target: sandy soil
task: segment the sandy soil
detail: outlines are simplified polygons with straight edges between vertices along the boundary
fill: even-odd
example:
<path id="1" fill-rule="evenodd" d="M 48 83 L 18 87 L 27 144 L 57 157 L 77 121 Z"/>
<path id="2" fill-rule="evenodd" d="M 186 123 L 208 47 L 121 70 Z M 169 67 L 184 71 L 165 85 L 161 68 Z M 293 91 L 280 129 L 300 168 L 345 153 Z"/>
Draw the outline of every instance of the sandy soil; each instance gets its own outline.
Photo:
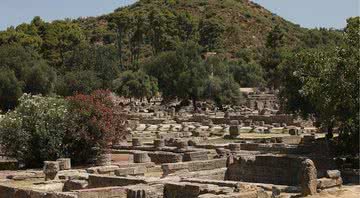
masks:
<path id="1" fill-rule="evenodd" d="M 339 189 L 331 189 L 324 191 L 323 191 L 316 195 L 312 196 L 308 196 L 308 198 L 360 198 L 360 185 L 356 185 L 348 186 L 350 185 L 345 185 Z"/>

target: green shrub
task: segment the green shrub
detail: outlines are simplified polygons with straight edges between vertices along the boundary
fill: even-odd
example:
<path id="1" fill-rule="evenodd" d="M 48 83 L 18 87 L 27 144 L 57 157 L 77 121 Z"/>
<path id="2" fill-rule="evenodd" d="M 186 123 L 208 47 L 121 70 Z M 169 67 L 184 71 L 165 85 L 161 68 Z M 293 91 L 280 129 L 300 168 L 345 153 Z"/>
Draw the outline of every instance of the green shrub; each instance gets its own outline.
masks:
<path id="1" fill-rule="evenodd" d="M 66 133 L 67 121 L 68 113 L 66 101 L 63 99 L 52 97 L 31 96 L 31 95 L 24 94 L 19 100 L 20 102 L 19 106 L 13 111 L 6 113 L 0 122 L 0 141 L 6 154 L 17 159 L 21 162 L 30 167 L 37 167 L 41 166 L 44 160 L 54 160 L 60 157 L 64 154 L 63 139 Z"/>
<path id="2" fill-rule="evenodd" d="M 124 133 L 124 121 L 121 116 L 115 113 L 115 109 L 110 98 L 109 92 L 97 91 L 90 95 L 78 95 L 65 99 L 54 97 L 50 97 L 34 96 L 25 94 L 19 99 L 20 103 L 16 109 L 5 114 L 0 120 L 0 143 L 5 154 L 18 160 L 27 167 L 41 167 L 43 162 L 47 160 L 55 160 L 61 157 L 70 157 L 74 163 L 86 163 L 89 159 L 93 159 L 111 143 L 123 137 Z M 99 150 L 94 150 L 95 146 Z"/>

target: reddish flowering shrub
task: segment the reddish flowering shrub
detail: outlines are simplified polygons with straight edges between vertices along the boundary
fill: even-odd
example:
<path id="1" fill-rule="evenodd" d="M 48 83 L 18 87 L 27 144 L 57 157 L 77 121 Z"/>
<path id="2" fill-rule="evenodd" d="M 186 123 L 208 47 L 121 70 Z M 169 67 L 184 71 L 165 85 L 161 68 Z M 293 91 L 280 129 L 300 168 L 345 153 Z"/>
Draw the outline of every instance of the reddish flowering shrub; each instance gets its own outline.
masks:
<path id="1" fill-rule="evenodd" d="M 116 141 L 123 137 L 125 134 L 124 126 L 125 120 L 114 112 L 114 106 L 110 96 L 110 91 L 98 90 L 89 95 L 78 94 L 74 96 L 68 97 L 70 115 L 71 117 L 65 142 L 68 147 L 67 150 L 69 156 L 72 156 L 73 161 L 80 163 L 85 163 L 94 158 L 108 147 L 111 143 Z"/>

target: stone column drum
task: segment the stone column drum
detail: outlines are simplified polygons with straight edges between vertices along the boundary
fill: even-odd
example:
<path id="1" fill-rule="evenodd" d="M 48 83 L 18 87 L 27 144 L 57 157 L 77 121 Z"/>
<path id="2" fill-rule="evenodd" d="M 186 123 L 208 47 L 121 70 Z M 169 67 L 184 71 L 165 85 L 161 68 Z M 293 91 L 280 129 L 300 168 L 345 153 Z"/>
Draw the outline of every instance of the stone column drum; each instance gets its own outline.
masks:
<path id="1" fill-rule="evenodd" d="M 139 138 L 132 138 L 132 146 L 142 146 L 142 144 Z"/>
<path id="2" fill-rule="evenodd" d="M 59 163 L 58 161 L 46 161 L 45 160 L 44 165 L 43 171 L 45 175 L 45 181 L 53 180 L 57 179 L 57 174 L 59 171 L 60 170 Z"/>
<path id="3" fill-rule="evenodd" d="M 165 146 L 165 143 L 164 139 L 155 139 L 154 142 L 154 147 L 157 148 L 161 148 Z"/>
<path id="4" fill-rule="evenodd" d="M 147 152 L 135 152 L 134 155 L 134 163 L 144 163 L 151 162 L 151 161 L 150 157 L 149 157 Z"/>

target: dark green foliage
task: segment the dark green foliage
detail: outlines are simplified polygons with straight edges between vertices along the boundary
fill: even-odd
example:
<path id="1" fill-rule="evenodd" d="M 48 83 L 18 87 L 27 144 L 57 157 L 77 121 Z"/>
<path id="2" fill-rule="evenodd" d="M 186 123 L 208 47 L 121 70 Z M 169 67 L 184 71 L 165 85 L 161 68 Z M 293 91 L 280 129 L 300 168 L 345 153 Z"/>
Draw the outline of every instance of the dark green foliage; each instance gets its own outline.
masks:
<path id="1" fill-rule="evenodd" d="M 143 71 L 139 71 L 135 72 L 129 70 L 124 72 L 115 80 L 114 79 L 113 86 L 115 91 L 118 95 L 123 96 L 129 98 L 134 98 L 141 99 L 145 98 L 150 99 L 156 95 L 158 91 L 157 80 L 153 77 L 149 76 L 145 73 Z"/>
<path id="2" fill-rule="evenodd" d="M 24 84 L 25 82 L 24 92 L 26 93 L 37 94 L 41 94 L 45 95 L 49 94 L 53 92 L 56 76 L 56 75 L 53 69 L 45 64 L 41 65 L 37 65 L 31 68 L 29 68 L 25 75 Z"/>
<path id="3" fill-rule="evenodd" d="M 224 28 L 221 22 L 213 18 L 209 19 L 205 19 L 201 21 L 199 25 L 199 29 L 200 41 L 199 40 L 200 45 L 204 46 L 208 51 L 211 51 L 220 47 L 220 40 L 221 36 L 224 31 Z"/>
<path id="4" fill-rule="evenodd" d="M 359 17 L 348 20 L 345 37 L 346 44 L 340 47 L 324 49 L 324 48 L 308 50 L 302 52 L 287 60 L 282 68 L 283 74 L 283 86 L 281 90 L 281 97 L 288 110 L 306 116 L 311 115 L 315 116 L 322 126 L 328 130 L 328 137 L 332 138 L 332 132 L 334 127 L 339 127 L 340 133 L 340 141 L 346 150 L 342 151 L 353 153 L 357 153 L 359 144 L 359 99 L 358 95 L 359 87 L 359 79 L 360 74 L 359 67 L 359 36 L 358 32 L 359 22 Z M 341 142 L 345 140 L 351 142 Z"/>
<path id="5" fill-rule="evenodd" d="M 118 75 L 120 71 L 120 67 L 119 58 L 117 55 L 117 49 L 113 46 L 95 46 L 83 45 L 85 46 L 80 46 L 73 51 L 72 54 L 65 59 L 65 64 L 63 72 L 87 71 L 91 71 L 96 74 L 96 75 L 102 82 L 101 87 L 106 89 L 111 88 L 112 82 Z M 90 90 L 93 88 L 89 88 Z"/>
<path id="6" fill-rule="evenodd" d="M 147 64 L 145 68 L 148 73 L 158 79 L 159 89 L 165 99 L 179 98 L 185 100 L 191 99 L 195 108 L 196 101 L 203 99 L 212 99 L 220 106 L 224 104 L 236 104 L 236 102 L 239 98 L 239 86 L 233 79 L 229 72 L 228 65 L 224 64 L 220 59 L 214 58 L 204 61 L 201 57 L 201 47 L 192 42 L 188 42 L 179 46 L 176 51 L 162 53 Z M 223 94 L 223 97 L 216 94 Z"/>
<path id="7" fill-rule="evenodd" d="M 10 69 L 14 71 L 16 76 L 19 80 L 24 80 L 26 71 L 30 68 L 35 66 L 36 65 L 40 65 L 44 64 L 44 62 L 34 50 L 28 49 L 16 44 L 12 45 L 1 45 L 0 48 L 0 68 L 6 68 Z"/>
<path id="8" fill-rule="evenodd" d="M 246 63 L 242 61 L 231 63 L 230 64 L 230 73 L 232 73 L 236 82 L 240 84 L 243 87 L 260 87 L 264 86 L 265 82 L 264 78 L 264 74 L 263 70 L 261 66 L 254 62 L 250 63 Z"/>
<path id="9" fill-rule="evenodd" d="M 97 73 L 91 70 L 85 70 L 81 71 L 78 71 L 68 72 L 63 76 L 59 76 L 57 81 L 56 88 L 56 93 L 63 96 L 71 96 L 77 93 L 82 94 L 89 94 L 94 91 L 101 88 L 102 86 L 102 81 L 97 75 Z"/>
<path id="10" fill-rule="evenodd" d="M 0 110 L 5 111 L 12 109 L 16 106 L 18 102 L 18 97 L 19 99 L 22 94 L 21 83 L 19 82 L 15 76 L 14 72 L 8 69 L 4 68 L 0 68 Z"/>

